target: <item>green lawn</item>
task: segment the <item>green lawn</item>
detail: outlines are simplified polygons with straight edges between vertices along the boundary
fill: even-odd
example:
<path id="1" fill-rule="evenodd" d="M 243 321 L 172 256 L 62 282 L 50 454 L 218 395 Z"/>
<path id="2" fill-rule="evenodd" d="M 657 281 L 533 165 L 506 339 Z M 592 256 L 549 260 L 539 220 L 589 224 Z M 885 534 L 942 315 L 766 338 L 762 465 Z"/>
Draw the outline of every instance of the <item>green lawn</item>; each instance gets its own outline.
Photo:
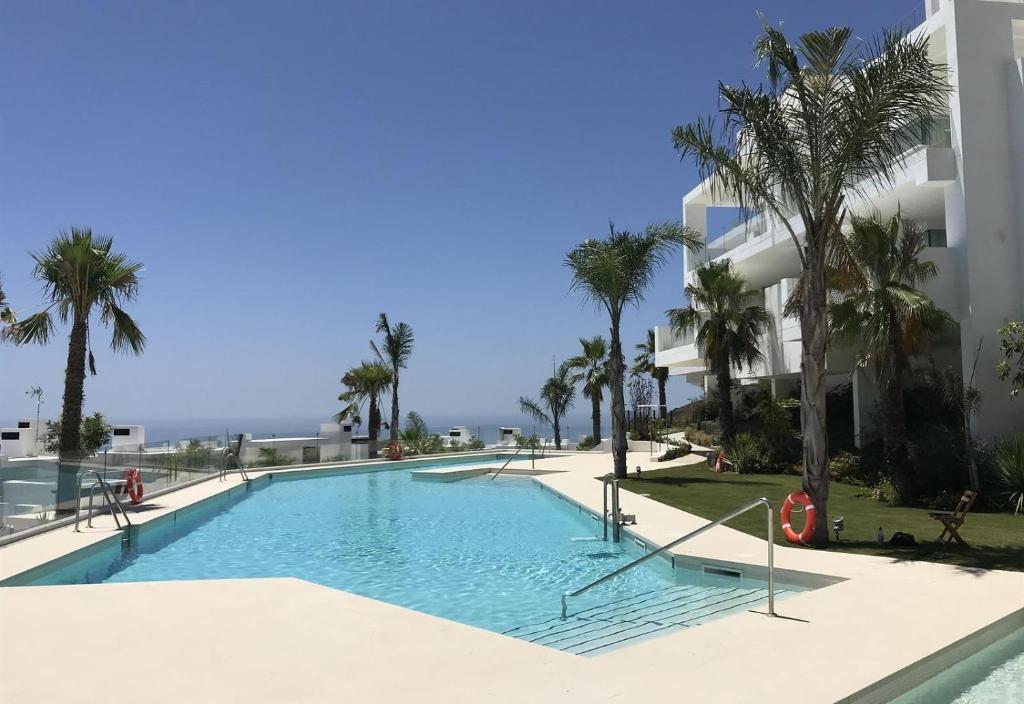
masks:
<path id="1" fill-rule="evenodd" d="M 829 521 L 838 516 L 844 516 L 845 529 L 839 542 L 832 541 L 830 549 L 886 556 L 901 560 L 925 560 L 975 567 L 1024 571 L 1024 516 L 1014 516 L 1008 513 L 970 512 L 960 532 L 970 546 L 942 545 L 935 542 L 941 530 L 941 524 L 928 516 L 928 510 L 890 506 L 870 498 L 855 496 L 864 488 L 832 482 L 828 507 Z M 762 496 L 769 498 L 778 509 L 788 493 L 801 489 L 800 477 L 787 475 L 741 475 L 729 473 L 716 474 L 701 464 L 644 472 L 640 480 L 630 478 L 620 484 L 624 488 L 708 519 L 717 518 L 747 501 Z M 732 520 L 726 525 L 766 539 L 764 511 L 751 511 Z M 879 547 L 875 537 L 880 526 L 887 538 L 896 530 L 913 534 L 920 545 L 911 548 Z M 775 541 L 779 544 L 788 544 L 782 534 L 776 514 Z M 802 526 L 802 517 L 794 513 L 794 528 L 799 531 Z"/>

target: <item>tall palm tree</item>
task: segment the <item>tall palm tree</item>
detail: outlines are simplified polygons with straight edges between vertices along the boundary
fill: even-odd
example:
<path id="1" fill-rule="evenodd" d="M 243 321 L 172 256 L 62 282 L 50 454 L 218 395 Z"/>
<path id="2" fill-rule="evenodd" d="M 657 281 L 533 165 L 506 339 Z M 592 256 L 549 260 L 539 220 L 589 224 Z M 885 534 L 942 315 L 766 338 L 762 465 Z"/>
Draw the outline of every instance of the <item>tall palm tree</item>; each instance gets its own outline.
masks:
<path id="1" fill-rule="evenodd" d="M 524 397 L 520 397 L 519 402 L 520 408 L 523 413 L 532 416 L 542 423 L 552 424 L 556 449 L 561 450 L 561 420 L 567 410 L 573 406 L 575 401 L 575 391 L 571 366 L 566 362 L 559 366 L 551 377 L 546 380 L 542 387 L 537 401 Z"/>
<path id="2" fill-rule="evenodd" d="M 645 341 L 634 345 L 638 353 L 634 358 L 633 373 L 638 374 L 648 374 L 657 383 L 659 400 L 659 417 L 665 418 L 667 411 L 666 385 L 669 375 L 669 369 L 665 367 L 659 367 L 655 365 L 656 340 L 654 329 L 648 329 Z"/>
<path id="3" fill-rule="evenodd" d="M 689 306 L 666 311 L 673 329 L 679 335 L 696 329 L 696 343 L 703 352 L 707 368 L 715 375 L 719 402 L 719 419 L 723 442 L 728 443 L 735 435 L 735 423 L 732 399 L 732 369 L 753 366 L 764 359 L 760 340 L 772 323 L 772 316 L 759 302 L 759 291 L 748 287 L 746 280 L 732 268 L 731 262 L 727 259 L 720 262 L 707 262 L 694 269 L 694 282 L 686 286 L 685 293 L 691 302 Z"/>
<path id="4" fill-rule="evenodd" d="M 81 450 L 81 424 L 87 361 L 90 373 L 96 375 L 96 367 L 90 344 L 90 327 L 95 320 L 112 328 L 111 348 L 115 351 L 142 354 L 146 339 L 135 321 L 122 306 L 135 300 L 139 289 L 139 274 L 144 264 L 128 260 L 124 254 L 112 252 L 111 237 L 94 236 L 91 230 L 72 228 L 70 233 L 62 232 L 42 251 L 31 254 L 35 261 L 33 276 L 42 283 L 48 303 L 43 310 L 27 317 L 15 324 L 11 334 L 16 344 L 47 344 L 56 330 L 54 316 L 62 323 L 71 323 L 60 429 L 59 449 L 62 457 L 75 457 Z M 74 495 L 74 465 L 69 465 L 70 472 L 61 473 L 58 480 L 58 503 L 62 504 Z"/>
<path id="5" fill-rule="evenodd" d="M 400 369 L 406 368 L 414 346 L 414 336 L 413 329 L 407 323 L 401 322 L 391 326 L 385 313 L 380 313 L 375 331 L 383 335 L 380 347 L 372 340 L 370 345 L 378 360 L 388 366 L 391 372 L 391 417 L 389 429 L 389 443 L 397 443 L 400 416 L 398 391 Z"/>
<path id="6" fill-rule="evenodd" d="M 608 368 L 608 344 L 602 336 L 596 336 L 589 339 L 579 338 L 583 353 L 571 358 L 565 362 L 574 373 L 572 383 L 583 383 L 582 391 L 585 398 L 590 399 L 592 404 L 592 439 L 598 444 L 601 440 L 601 404 L 603 400 L 603 390 L 608 384 L 609 379 Z"/>
<path id="7" fill-rule="evenodd" d="M 936 264 L 920 259 L 926 245 L 926 233 L 897 213 L 886 221 L 875 218 L 852 217 L 850 230 L 838 241 L 833 259 L 835 266 L 829 277 L 834 293 L 827 310 L 829 329 L 833 338 L 858 345 L 858 363 L 862 366 L 873 365 L 879 389 L 881 428 L 886 464 L 897 485 L 901 501 L 907 501 L 913 496 L 914 480 L 908 453 L 907 426 L 904 402 L 904 381 L 911 370 L 911 358 L 921 353 L 932 338 L 952 324 L 952 317 L 940 308 L 918 287 L 937 276 Z"/>
<path id="8" fill-rule="evenodd" d="M 570 290 L 579 293 L 606 311 L 610 320 L 609 384 L 611 392 L 613 471 L 618 478 L 625 478 L 627 445 L 625 425 L 624 366 L 620 329 L 623 312 L 627 305 L 637 305 L 641 302 L 657 271 L 663 266 L 672 250 L 679 244 L 696 250 L 703 246 L 701 234 L 677 223 L 650 225 L 643 233 L 616 230 L 611 222 L 609 236 L 603 240 L 587 240 L 566 254 L 565 264 L 572 274 Z"/>
<path id="9" fill-rule="evenodd" d="M 766 25 L 755 45 L 756 57 L 767 73 L 765 86 L 719 84 L 721 124 L 709 116 L 673 130 L 673 144 L 682 157 L 692 156 L 714 193 L 736 201 L 741 208 L 760 212 L 789 231 L 800 260 L 802 295 L 801 408 L 803 435 L 803 484 L 819 513 L 811 543 L 822 547 L 828 543 L 827 501 L 829 490 L 825 371 L 827 342 L 825 269 L 829 242 L 837 237 L 846 216 L 846 194 L 863 192 L 868 184 L 891 184 L 908 151 L 908 134 L 935 115 L 947 112 L 947 68 L 930 59 L 927 36 L 910 37 L 892 30 L 872 43 L 855 39 L 851 29 L 835 27 L 802 35 L 794 45 L 780 30 Z"/>
<path id="10" fill-rule="evenodd" d="M 350 368 L 341 379 L 341 383 L 348 389 L 339 395 L 338 400 L 348 404 L 334 416 L 338 423 L 350 418 L 357 424 L 361 424 L 361 410 L 364 403 L 368 405 L 368 432 L 369 436 L 368 449 L 369 459 L 378 457 L 378 440 L 381 423 L 380 400 L 392 381 L 392 373 L 386 363 L 363 361 L 360 365 Z"/>

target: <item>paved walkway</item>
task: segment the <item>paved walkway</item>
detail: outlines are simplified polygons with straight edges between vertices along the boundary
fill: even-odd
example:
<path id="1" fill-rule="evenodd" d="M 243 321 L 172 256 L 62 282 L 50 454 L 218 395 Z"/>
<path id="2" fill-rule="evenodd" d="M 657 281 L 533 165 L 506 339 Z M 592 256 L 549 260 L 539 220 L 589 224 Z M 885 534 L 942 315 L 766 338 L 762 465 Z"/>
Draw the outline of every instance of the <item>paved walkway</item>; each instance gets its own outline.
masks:
<path id="1" fill-rule="evenodd" d="M 109 692 L 91 677 L 90 656 L 124 670 L 114 681 L 145 702 L 320 702 L 346 700 L 378 702 L 677 702 L 685 700 L 715 702 L 831 702 L 844 698 L 1024 607 L 1024 573 L 966 570 L 952 566 L 792 548 L 776 548 L 776 562 L 783 576 L 828 575 L 833 584 L 779 602 L 780 619 L 745 612 L 587 659 L 295 579 L 200 581 L 9 588 L 0 590 L 0 701 L 109 702 Z M 92 531 L 76 534 L 66 527 L 0 548 L 0 578 L 116 535 L 105 516 Z M 534 479 L 600 513 L 601 485 L 595 478 L 609 471 L 610 457 L 598 453 L 544 459 L 545 468 L 564 470 Z M 765 563 L 765 542 L 722 526 L 681 547 L 679 554 L 696 561 L 755 566 Z M 705 523 L 703 519 L 624 491 L 623 505 L 640 520 L 634 534 L 650 543 L 661 544 Z M 140 524 L 222 491 L 243 489 L 235 476 L 227 482 L 210 481 L 159 497 L 153 508 L 134 516 Z M 647 453 L 630 453 L 629 467 L 656 468 Z M 876 702 L 888 699 L 879 689 Z"/>

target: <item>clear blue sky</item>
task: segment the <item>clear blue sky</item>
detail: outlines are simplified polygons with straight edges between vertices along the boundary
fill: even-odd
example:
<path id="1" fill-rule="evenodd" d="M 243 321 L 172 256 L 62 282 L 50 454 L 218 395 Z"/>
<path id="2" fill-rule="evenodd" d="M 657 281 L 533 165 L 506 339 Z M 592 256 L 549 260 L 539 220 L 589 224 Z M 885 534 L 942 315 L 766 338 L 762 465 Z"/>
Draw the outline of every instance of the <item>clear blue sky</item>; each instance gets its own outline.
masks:
<path id="1" fill-rule="evenodd" d="M 115 236 L 115 247 L 146 263 L 140 300 L 131 308 L 150 342 L 143 358 L 114 356 L 102 329 L 92 330 L 100 376 L 87 379 L 86 406 L 122 422 L 137 418 L 325 416 L 335 410 L 341 372 L 364 357 L 380 310 L 415 327 L 418 344 L 402 385 L 403 412 L 482 414 L 513 412 L 519 394 L 534 394 L 552 363 L 576 352 L 580 335 L 606 334 L 606 320 L 569 294 L 563 254 L 582 239 L 605 233 L 609 217 L 626 229 L 680 216 L 680 197 L 698 181 L 692 164 L 680 163 L 670 146 L 669 129 L 715 108 L 716 82 L 756 79 L 749 45 L 759 29 L 758 8 L 791 32 L 848 23 L 865 35 L 920 15 L 923 0 L 663 2 L 49 2 L 4 0 L 0 5 L 0 269 L 11 304 L 25 314 L 42 301 L 27 254 L 73 223 Z M 59 406 L 66 349 L 64 330 L 48 348 L 0 348 L 0 421 L 29 414 L 28 384 L 44 386 L 51 414 Z M 665 308 L 682 304 L 681 255 L 663 271 L 643 308 L 628 313 L 623 333 L 631 343 L 662 320 Z M 669 403 L 681 403 L 694 389 L 673 379 Z"/>

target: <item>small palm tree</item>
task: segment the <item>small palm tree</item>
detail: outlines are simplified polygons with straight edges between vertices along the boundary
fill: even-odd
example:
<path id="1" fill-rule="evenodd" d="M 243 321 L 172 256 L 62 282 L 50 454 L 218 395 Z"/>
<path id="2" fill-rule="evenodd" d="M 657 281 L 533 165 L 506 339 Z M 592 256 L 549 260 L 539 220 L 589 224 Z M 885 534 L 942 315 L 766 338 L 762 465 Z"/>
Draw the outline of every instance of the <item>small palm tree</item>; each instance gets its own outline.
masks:
<path id="1" fill-rule="evenodd" d="M 579 293 L 606 311 L 610 320 L 609 383 L 611 398 L 613 471 L 618 478 L 625 478 L 627 444 L 625 423 L 624 362 L 620 331 L 623 312 L 628 305 L 637 305 L 641 302 L 657 271 L 663 266 L 672 250 L 679 244 L 695 250 L 703 246 L 701 234 L 675 222 L 649 226 L 643 233 L 616 230 L 611 222 L 609 236 L 603 240 L 587 240 L 568 253 L 564 262 L 572 274 L 570 290 Z"/>
<path id="2" fill-rule="evenodd" d="M 822 547 L 828 543 L 827 501 L 829 492 L 828 453 L 826 426 L 826 260 L 831 241 L 838 236 L 845 218 L 847 193 L 863 193 L 867 185 L 891 185 L 908 152 L 908 133 L 948 110 L 947 68 L 931 59 L 928 35 L 909 37 L 893 30 L 877 41 L 860 41 L 850 28 L 835 27 L 803 34 L 793 44 L 780 30 L 767 25 L 755 44 L 755 54 L 768 79 L 755 87 L 719 82 L 720 122 L 709 116 L 673 130 L 673 144 L 682 157 L 692 156 L 716 196 L 722 194 L 743 208 L 762 213 L 790 232 L 801 266 L 801 281 L 805 290 L 801 309 L 802 351 L 801 374 L 804 488 L 813 499 L 818 519 L 811 543 Z"/>
<path id="3" fill-rule="evenodd" d="M 885 222 L 875 218 L 852 217 L 850 230 L 836 244 L 829 280 L 834 291 L 828 311 L 829 330 L 833 337 L 859 346 L 858 365 L 873 364 L 880 393 L 881 429 L 886 463 L 899 491 L 901 502 L 913 496 L 914 480 L 909 460 L 904 394 L 904 382 L 911 369 L 911 358 L 923 352 L 930 340 L 952 324 L 949 314 L 937 308 L 931 298 L 917 287 L 937 276 L 935 263 L 920 259 L 927 242 L 925 232 L 897 213 Z"/>
<path id="4" fill-rule="evenodd" d="M 572 380 L 573 384 L 583 383 L 582 392 L 584 397 L 590 399 L 592 404 L 592 438 L 595 443 L 601 442 L 601 404 L 603 400 L 603 390 L 608 384 L 609 379 L 608 368 L 608 344 L 602 336 L 596 336 L 590 339 L 579 338 L 583 350 L 582 354 L 573 357 L 565 362 L 574 373 Z"/>
<path id="5" fill-rule="evenodd" d="M 645 341 L 634 346 L 638 353 L 634 358 L 634 365 L 631 371 L 635 374 L 648 374 L 657 383 L 659 402 L 659 417 L 665 418 L 667 411 L 666 385 L 669 377 L 669 368 L 655 366 L 656 341 L 654 329 L 648 329 Z"/>
<path id="6" fill-rule="evenodd" d="M 361 424 L 360 410 L 365 402 L 368 406 L 368 432 L 369 436 L 368 453 L 371 459 L 376 458 L 378 454 L 378 440 L 381 424 L 380 401 L 392 381 L 391 370 L 384 363 L 363 361 L 360 365 L 350 368 L 341 379 L 341 383 L 348 389 L 339 395 L 338 400 L 348 404 L 334 416 L 338 423 L 350 418 L 357 424 Z"/>
<path id="7" fill-rule="evenodd" d="M 749 288 L 745 279 L 733 269 L 730 260 L 706 262 L 694 270 L 694 283 L 686 285 L 685 292 L 690 301 L 690 306 L 668 310 L 667 315 L 676 334 L 683 334 L 696 329 L 696 343 L 703 352 L 707 368 L 715 375 L 719 404 L 719 418 L 723 442 L 729 443 L 735 435 L 735 422 L 732 398 L 732 368 L 739 370 L 745 365 L 749 368 L 762 361 L 761 339 L 772 323 L 772 316 L 759 302 L 760 292 Z"/>
<path id="8" fill-rule="evenodd" d="M 399 438 L 409 454 L 416 454 L 422 452 L 425 444 L 429 436 L 429 430 L 423 418 L 416 411 L 410 411 L 407 415 L 406 421 L 399 435 Z"/>
<path id="9" fill-rule="evenodd" d="M 32 275 L 42 283 L 48 303 L 44 309 L 17 322 L 12 329 L 11 336 L 16 344 L 47 344 L 56 330 L 54 315 L 62 323 L 71 323 L 60 430 L 59 452 L 65 457 L 77 455 L 81 450 L 81 424 L 87 361 L 90 373 L 96 375 L 96 364 L 89 344 L 91 324 L 96 321 L 112 328 L 111 348 L 115 351 L 142 354 L 147 340 L 135 321 L 122 306 L 135 300 L 139 289 L 139 274 L 144 264 L 128 260 L 124 254 L 112 252 L 112 238 L 94 236 L 90 229 L 72 229 L 70 233 L 61 232 L 43 251 L 31 254 L 36 264 Z M 58 502 L 62 503 L 74 495 L 74 465 L 69 476 L 62 472 L 58 482 Z"/>
<path id="10" fill-rule="evenodd" d="M 561 420 L 567 410 L 573 406 L 575 401 L 575 391 L 573 379 L 572 368 L 568 363 L 564 363 L 558 367 L 553 376 L 547 379 L 542 387 L 537 401 L 524 397 L 520 397 L 519 404 L 522 412 L 535 418 L 540 422 L 552 425 L 556 449 L 561 450 Z"/>
<path id="11" fill-rule="evenodd" d="M 1014 509 L 1014 516 L 1024 511 L 1024 434 L 1017 434 L 997 449 L 996 460 L 999 471 L 999 478 L 1005 489 L 1007 498 Z"/>
<path id="12" fill-rule="evenodd" d="M 399 405 L 399 377 L 400 369 L 406 368 L 414 346 L 414 336 L 413 329 L 407 323 L 401 322 L 391 326 L 385 313 L 380 313 L 376 328 L 377 332 L 383 335 L 380 347 L 372 340 L 370 346 L 378 360 L 386 365 L 390 369 L 392 377 L 391 384 L 391 414 L 389 430 L 389 443 L 397 443 L 400 412 Z"/>

